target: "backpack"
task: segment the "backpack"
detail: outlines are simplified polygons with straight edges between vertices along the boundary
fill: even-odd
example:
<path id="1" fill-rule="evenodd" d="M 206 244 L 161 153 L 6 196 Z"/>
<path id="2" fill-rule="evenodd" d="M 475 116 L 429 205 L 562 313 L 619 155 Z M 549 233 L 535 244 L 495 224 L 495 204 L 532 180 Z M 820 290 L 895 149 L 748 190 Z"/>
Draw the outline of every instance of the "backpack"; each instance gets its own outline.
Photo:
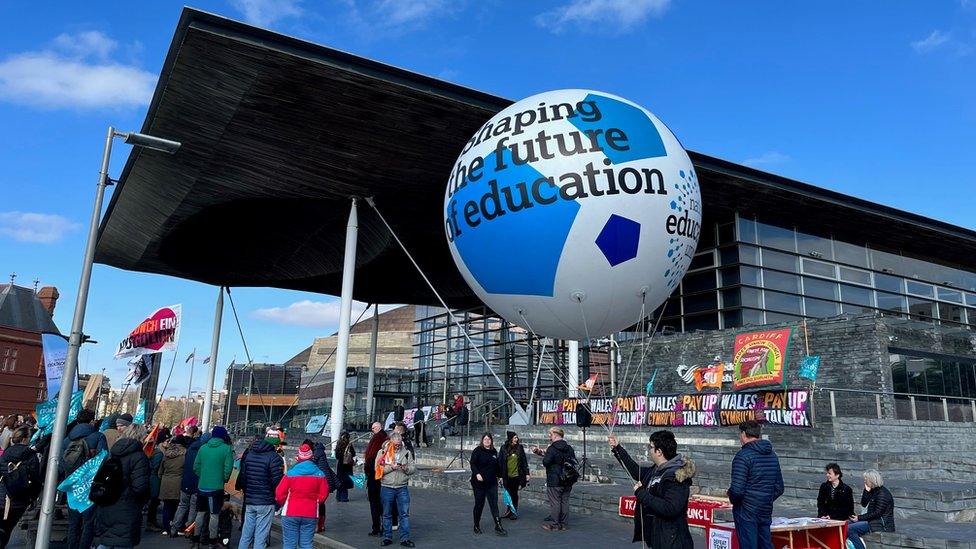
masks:
<path id="1" fill-rule="evenodd" d="M 577 460 L 572 457 L 568 457 L 561 463 L 561 467 L 558 474 L 558 483 L 559 487 L 571 487 L 580 479 L 579 466 Z"/>
<path id="2" fill-rule="evenodd" d="M 65 477 L 69 476 L 77 469 L 87 461 L 90 455 L 90 450 L 84 436 L 78 439 L 71 441 L 64 452 L 61 469 Z"/>
<path id="3" fill-rule="evenodd" d="M 120 498 L 125 487 L 123 468 L 121 460 L 115 456 L 110 456 L 101 463 L 90 486 L 89 500 L 95 504 L 101 506 L 107 506 L 116 503 Z"/>
<path id="4" fill-rule="evenodd" d="M 0 479 L 3 484 L 9 499 L 14 500 L 33 499 L 39 491 L 40 485 L 39 479 L 32 478 L 31 472 L 27 466 L 23 466 L 27 460 L 33 458 L 27 458 L 16 463 L 8 463 L 7 469 Z"/>

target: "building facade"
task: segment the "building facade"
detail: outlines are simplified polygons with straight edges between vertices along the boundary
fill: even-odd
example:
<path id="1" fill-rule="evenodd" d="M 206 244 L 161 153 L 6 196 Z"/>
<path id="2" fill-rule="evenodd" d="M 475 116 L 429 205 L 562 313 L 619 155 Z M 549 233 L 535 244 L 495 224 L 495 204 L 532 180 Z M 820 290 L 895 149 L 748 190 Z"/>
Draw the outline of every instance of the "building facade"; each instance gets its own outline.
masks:
<path id="1" fill-rule="evenodd" d="M 224 387 L 226 396 L 226 424 L 234 425 L 236 431 L 259 429 L 271 424 L 289 421 L 298 403 L 299 388 L 304 365 L 291 363 L 279 364 L 258 363 L 249 365 L 233 365 L 226 370 Z"/>
<path id="2" fill-rule="evenodd" d="M 26 414 L 33 412 L 35 405 L 48 399 L 41 339 L 41 333 L 60 333 L 53 321 L 53 314 L 59 294 L 56 288 L 46 286 L 37 291 L 12 284 L 0 285 L 0 395 L 0 414 L 4 415 L 13 413 Z"/>
<path id="3" fill-rule="evenodd" d="M 976 232 L 696 153 L 690 153 L 701 183 L 704 215 L 700 240 L 689 269 L 674 293 L 641 324 L 608 338 L 580 343 L 580 382 L 593 373 L 601 374 L 594 394 L 641 394 L 653 375 L 658 375 L 654 391 L 680 390 L 681 386 L 667 379 L 679 364 L 729 359 L 733 334 L 767 325 L 794 326 L 820 319 L 854 322 L 845 344 L 849 353 L 823 365 L 825 369 L 853 369 L 859 377 L 837 381 L 838 389 L 862 386 L 887 395 L 880 406 L 887 417 L 904 417 L 911 397 L 917 418 L 934 414 L 972 420 L 976 386 L 973 382 L 973 328 L 976 324 Z M 525 403 L 535 387 L 535 398 L 562 397 L 569 393 L 564 341 L 544 341 L 482 309 L 455 312 L 466 336 L 442 309 L 417 307 L 414 356 L 419 401 L 442 401 L 444 393 L 465 393 L 477 406 L 490 401 L 504 406 L 507 399 L 485 362 L 491 365 L 518 402 Z M 675 355 L 683 333 L 704 346 L 696 358 Z M 883 341 L 888 336 L 917 343 L 905 348 Z M 933 399 L 939 410 L 931 411 L 923 404 Z M 860 399 L 851 393 L 841 396 L 843 402 Z M 608 366 L 611 352 L 616 356 L 615 369 Z M 875 416 L 879 406 L 868 399 Z M 647 341 L 668 342 L 647 347 Z M 634 356 L 641 357 L 638 365 L 631 364 Z M 876 351 L 864 354 L 865 344 Z"/>
<path id="4" fill-rule="evenodd" d="M 398 404 L 407 404 L 416 395 L 413 371 L 413 339 L 415 306 L 403 306 L 379 314 L 374 395 L 376 410 L 387 410 Z M 311 416 L 331 413 L 337 341 L 337 335 L 315 339 L 309 351 L 307 367 L 303 372 L 296 424 L 303 424 Z M 372 419 L 366 417 L 367 382 L 372 343 L 373 318 L 369 317 L 353 325 L 350 330 L 345 399 L 346 421 L 350 424 L 367 424 Z"/>

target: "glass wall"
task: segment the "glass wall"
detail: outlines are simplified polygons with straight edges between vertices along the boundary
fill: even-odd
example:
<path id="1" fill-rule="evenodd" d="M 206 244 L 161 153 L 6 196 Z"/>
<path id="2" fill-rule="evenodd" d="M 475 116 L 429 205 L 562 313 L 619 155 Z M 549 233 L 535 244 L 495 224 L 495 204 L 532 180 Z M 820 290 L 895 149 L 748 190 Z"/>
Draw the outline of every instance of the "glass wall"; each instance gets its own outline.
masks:
<path id="1" fill-rule="evenodd" d="M 721 268 L 716 278 L 720 328 L 842 315 L 871 313 L 902 316 L 918 320 L 960 326 L 976 325 L 976 274 L 862 245 L 836 240 L 829 236 L 742 216 L 735 216 L 734 231 L 724 231 L 732 241 L 718 241 L 714 250 L 698 248 L 701 255 L 713 255 Z M 693 301 L 695 314 L 700 312 L 705 299 L 694 293 L 704 291 L 703 280 L 708 274 L 692 272 L 685 279 L 693 276 L 691 285 L 682 284 L 673 299 Z M 665 316 L 672 329 L 687 329 L 688 310 L 685 306 L 683 327 L 680 318 Z"/>
<path id="2" fill-rule="evenodd" d="M 915 396 L 916 419 L 921 420 L 943 421 L 947 407 L 950 421 L 973 421 L 971 401 L 951 398 L 956 397 L 976 398 L 976 362 L 964 358 L 906 351 L 893 350 L 891 356 L 891 370 L 894 393 L 911 393 L 930 396 Z M 911 419 L 910 399 L 908 395 L 895 396 L 897 418 L 902 419 Z M 946 407 L 943 406 L 942 398 L 946 398 Z"/>

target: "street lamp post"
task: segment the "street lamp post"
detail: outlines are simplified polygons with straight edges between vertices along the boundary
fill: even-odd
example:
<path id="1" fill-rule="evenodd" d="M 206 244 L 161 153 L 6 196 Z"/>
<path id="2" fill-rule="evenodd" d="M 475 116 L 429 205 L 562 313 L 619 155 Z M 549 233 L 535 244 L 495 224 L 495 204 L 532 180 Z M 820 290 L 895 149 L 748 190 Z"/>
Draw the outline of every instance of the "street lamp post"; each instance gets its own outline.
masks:
<path id="1" fill-rule="evenodd" d="M 107 131 L 93 210 L 91 218 L 72 323 L 63 375 L 63 379 L 72 379 L 77 371 L 79 351 L 83 340 L 82 334 L 100 217 L 105 189 L 109 185 L 108 170 L 112 144 L 114 137 L 122 137 L 127 144 L 174 154 L 180 147 L 181 143 L 148 135 L 131 132 L 127 133 L 119 132 L 110 126 Z M 72 389 L 72 383 L 65 383 L 60 387 L 53 430 L 48 451 L 41 512 L 39 519 L 35 549 L 46 549 L 49 544 L 52 525 L 59 465 L 61 457 L 60 449 L 64 440 Z"/>

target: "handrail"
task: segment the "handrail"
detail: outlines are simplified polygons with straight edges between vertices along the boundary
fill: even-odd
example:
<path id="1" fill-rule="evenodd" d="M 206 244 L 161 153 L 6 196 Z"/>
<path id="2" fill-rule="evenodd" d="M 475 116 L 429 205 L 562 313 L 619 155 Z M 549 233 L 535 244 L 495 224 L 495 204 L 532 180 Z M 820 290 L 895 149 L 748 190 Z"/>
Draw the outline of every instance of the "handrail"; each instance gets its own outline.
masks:
<path id="1" fill-rule="evenodd" d="M 827 387 L 818 386 L 814 389 L 817 391 L 828 391 L 852 393 L 886 395 L 916 397 L 924 397 L 938 399 L 949 399 L 971 401 L 976 401 L 976 398 L 972 397 L 944 395 L 915 393 L 908 393 L 888 391 L 884 391 L 860 389 L 854 389 Z"/>

